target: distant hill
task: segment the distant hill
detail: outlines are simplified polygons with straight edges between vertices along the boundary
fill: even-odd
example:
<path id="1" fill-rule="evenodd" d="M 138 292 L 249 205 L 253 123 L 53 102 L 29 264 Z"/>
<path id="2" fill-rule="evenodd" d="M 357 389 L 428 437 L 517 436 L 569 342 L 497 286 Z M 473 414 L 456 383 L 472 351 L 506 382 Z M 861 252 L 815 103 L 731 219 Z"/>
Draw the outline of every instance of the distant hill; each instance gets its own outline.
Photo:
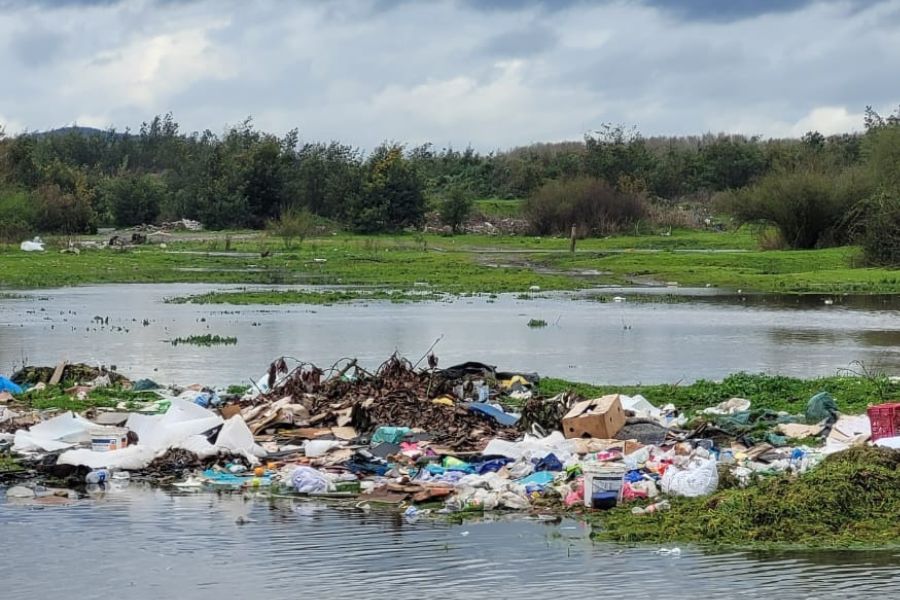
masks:
<path id="1" fill-rule="evenodd" d="M 97 128 L 73 125 L 40 132 L 33 132 L 29 134 L 37 138 L 51 137 L 59 137 L 72 134 L 78 134 L 86 137 L 98 135 L 106 135 L 108 131 Z M 116 135 L 122 135 L 118 131 Z"/>

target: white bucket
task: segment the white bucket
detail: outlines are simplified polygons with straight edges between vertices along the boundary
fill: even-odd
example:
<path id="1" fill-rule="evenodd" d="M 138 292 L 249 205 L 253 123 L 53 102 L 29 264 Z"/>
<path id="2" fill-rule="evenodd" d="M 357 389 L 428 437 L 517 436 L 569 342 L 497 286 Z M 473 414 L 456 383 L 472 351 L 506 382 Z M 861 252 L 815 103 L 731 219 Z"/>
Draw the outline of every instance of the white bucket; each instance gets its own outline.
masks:
<path id="1" fill-rule="evenodd" d="M 625 466 L 621 464 L 595 464 L 587 463 L 582 465 L 582 469 L 584 478 L 584 506 L 591 509 L 593 495 L 598 492 L 605 491 L 615 492 L 621 496 L 621 491 L 623 484 L 624 475 L 626 470 Z"/>
<path id="2" fill-rule="evenodd" d="M 111 427 L 92 429 L 90 433 L 91 439 L 91 444 L 93 452 L 107 452 L 121 449 L 127 447 L 127 436 L 128 432 L 127 428 Z"/>

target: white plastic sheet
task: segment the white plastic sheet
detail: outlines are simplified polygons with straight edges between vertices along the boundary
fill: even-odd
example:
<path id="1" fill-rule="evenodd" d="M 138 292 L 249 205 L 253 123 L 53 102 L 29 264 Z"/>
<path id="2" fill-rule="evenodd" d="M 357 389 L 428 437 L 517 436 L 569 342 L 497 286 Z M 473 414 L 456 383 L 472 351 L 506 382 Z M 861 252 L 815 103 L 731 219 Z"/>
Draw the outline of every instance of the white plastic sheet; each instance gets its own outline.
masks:
<path id="1" fill-rule="evenodd" d="M 500 439 L 492 439 L 481 453 L 486 456 L 500 456 L 516 460 L 542 458 L 552 453 L 565 465 L 573 464 L 575 460 L 575 447 L 573 442 L 565 438 L 561 432 L 555 431 L 543 438 L 527 435 L 522 441 L 512 442 Z"/>
<path id="2" fill-rule="evenodd" d="M 50 452 L 70 448 L 75 444 L 90 441 L 90 430 L 97 427 L 95 424 L 71 412 L 67 412 L 35 425 L 29 429 L 16 431 L 13 448 L 13 452 Z"/>
<path id="3" fill-rule="evenodd" d="M 304 446 L 304 452 L 307 457 L 320 457 L 326 454 L 331 450 L 341 445 L 340 442 L 333 440 L 309 440 Z"/>
<path id="4" fill-rule="evenodd" d="M 876 446 L 885 447 L 895 449 L 900 449 L 900 436 L 894 436 L 896 437 L 881 438 L 874 442 Z"/>
<path id="5" fill-rule="evenodd" d="M 702 411 L 704 414 L 725 415 L 732 415 L 739 412 L 743 412 L 749 410 L 751 406 L 751 401 L 746 399 L 734 397 L 720 403 L 714 407 L 707 408 Z"/>
<path id="6" fill-rule="evenodd" d="M 265 450 L 255 443 L 252 434 L 241 416 L 236 415 L 223 424 L 222 418 L 215 413 L 186 400 L 173 399 L 169 410 L 163 415 L 148 416 L 134 413 L 129 416 L 126 426 L 138 435 L 138 444 L 110 452 L 94 452 L 88 449 L 69 450 L 60 455 L 58 464 L 82 465 L 94 468 L 133 470 L 144 468 L 155 458 L 171 448 L 183 448 L 205 458 L 223 452 L 242 455 L 253 464 L 258 464 L 259 458 L 266 455 Z M 213 446 L 202 434 L 220 425 L 224 425 Z M 89 427 L 96 427 L 91 422 L 85 421 Z"/>

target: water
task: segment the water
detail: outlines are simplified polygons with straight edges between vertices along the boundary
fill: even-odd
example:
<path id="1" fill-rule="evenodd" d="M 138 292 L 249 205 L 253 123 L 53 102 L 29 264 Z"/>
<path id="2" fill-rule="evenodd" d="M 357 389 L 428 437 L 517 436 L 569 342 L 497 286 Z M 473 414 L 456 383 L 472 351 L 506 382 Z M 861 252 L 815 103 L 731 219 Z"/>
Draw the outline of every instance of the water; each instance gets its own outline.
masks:
<path id="1" fill-rule="evenodd" d="M 395 350 L 417 361 L 437 338 L 443 336 L 435 350 L 444 366 L 468 360 L 480 360 L 507 370 L 536 371 L 543 375 L 589 382 L 620 384 L 634 383 L 687 382 L 701 378 L 719 379 L 736 371 L 775 372 L 802 377 L 828 375 L 859 365 L 900 374 L 900 297 L 838 298 L 829 306 L 821 298 L 729 297 L 701 290 L 676 302 L 602 302 L 554 297 L 524 300 L 511 296 L 406 304 L 379 302 L 329 306 L 252 307 L 164 304 L 163 298 L 229 287 L 177 284 L 173 285 L 104 285 L 24 293 L 22 298 L 0 298 L 0 374 L 26 363 L 51 366 L 62 359 L 112 365 L 131 377 L 150 377 L 163 383 L 226 385 L 261 377 L 271 359 L 285 354 L 326 367 L 342 357 L 358 357 L 362 365 L 375 368 Z M 236 346 L 199 347 L 187 345 L 172 346 L 167 340 L 208 333 L 239 338 Z M 531 330 L 526 324 L 531 318 L 546 320 L 550 326 Z M 94 321 L 94 316 L 108 318 L 108 325 Z"/>
<path id="2" fill-rule="evenodd" d="M 36 509 L 0 503 L 0 534 L 5 548 L 3 598 L 67 598 L 72 600 L 117 597 L 139 600 L 161 598 L 199 599 L 240 598 L 476 598 L 616 597 L 681 599 L 703 597 L 756 598 L 889 598 L 900 587 L 900 554 L 893 552 L 708 553 L 685 545 L 679 557 L 658 555 L 656 546 L 630 547 L 590 542 L 588 524 L 570 520 L 550 524 L 516 519 L 458 525 L 421 520 L 411 525 L 393 511 L 365 513 L 316 503 L 249 499 L 230 495 L 175 495 L 132 487 L 125 491 L 70 506 Z M 252 520 L 246 525 L 235 524 L 238 516 Z"/>

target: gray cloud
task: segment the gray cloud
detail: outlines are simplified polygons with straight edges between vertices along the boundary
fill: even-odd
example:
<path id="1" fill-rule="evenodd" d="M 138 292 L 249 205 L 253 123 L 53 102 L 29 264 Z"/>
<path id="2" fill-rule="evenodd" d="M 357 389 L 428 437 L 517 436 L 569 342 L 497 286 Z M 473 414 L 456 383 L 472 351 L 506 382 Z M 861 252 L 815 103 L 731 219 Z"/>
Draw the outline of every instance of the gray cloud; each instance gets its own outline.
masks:
<path id="1" fill-rule="evenodd" d="M 479 48 L 478 52 L 493 56 L 508 58 L 526 57 L 541 54 L 554 47 L 558 42 L 559 34 L 545 27 L 538 26 L 506 32 L 489 39 Z"/>
<path id="2" fill-rule="evenodd" d="M 810 127 L 832 131 L 862 126 L 860 113 L 865 105 L 892 108 L 900 99 L 890 76 L 900 67 L 900 0 L 847 0 L 747 2 L 692 0 L 678 4 L 654 0 L 494 0 L 490 1 L 320 0 L 300 3 L 224 0 L 61 1 L 29 3 L 0 0 L 0 6 L 18 8 L 0 12 L 0 72 L 17 85 L 0 87 L 0 121 L 11 131 L 49 128 L 76 121 L 83 125 L 135 127 L 155 114 L 172 110 L 185 130 L 219 129 L 252 114 L 259 128 L 280 132 L 299 126 L 304 139 L 338 139 L 368 148 L 385 139 L 496 149 L 529 142 L 577 138 L 607 121 L 634 124 L 646 135 L 726 130 L 789 136 Z"/>
<path id="3" fill-rule="evenodd" d="M 40 28 L 29 28 L 29 30 L 20 32 L 11 36 L 8 42 L 9 48 L 24 66 L 32 68 L 37 68 L 51 63 L 60 56 L 66 39 L 64 35 Z"/>

